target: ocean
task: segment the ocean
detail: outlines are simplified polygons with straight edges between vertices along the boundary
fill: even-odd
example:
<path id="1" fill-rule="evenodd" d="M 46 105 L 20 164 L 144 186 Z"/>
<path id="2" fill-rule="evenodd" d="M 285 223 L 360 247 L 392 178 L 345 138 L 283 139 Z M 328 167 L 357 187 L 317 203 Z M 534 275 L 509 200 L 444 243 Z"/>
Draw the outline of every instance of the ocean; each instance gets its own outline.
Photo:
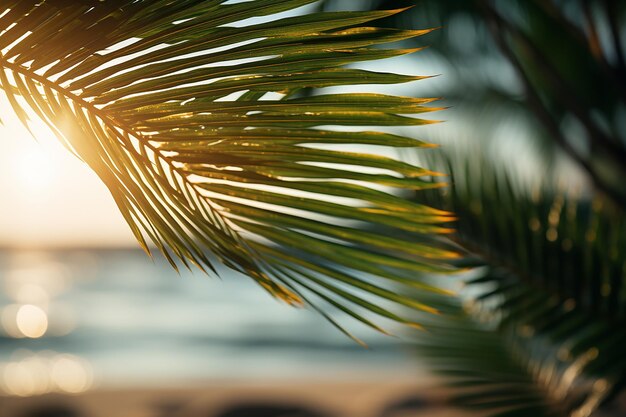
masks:
<path id="1" fill-rule="evenodd" d="M 178 275 L 160 256 L 152 260 L 139 250 L 102 250 L 0 251 L 0 306 L 1 316 L 0 343 L 0 389 L 9 394 L 28 395 L 52 391 L 79 392 L 96 387 L 128 388 L 133 387 L 178 386 L 213 381 L 288 378 L 306 379 L 351 378 L 369 375 L 394 377 L 419 372 L 418 365 L 400 339 L 381 335 L 346 320 L 346 325 L 368 343 L 370 349 L 365 349 L 346 337 L 315 312 L 304 309 L 295 309 L 276 301 L 250 279 L 226 269 L 221 270 L 219 279 L 209 277 L 199 271 L 182 271 Z"/>

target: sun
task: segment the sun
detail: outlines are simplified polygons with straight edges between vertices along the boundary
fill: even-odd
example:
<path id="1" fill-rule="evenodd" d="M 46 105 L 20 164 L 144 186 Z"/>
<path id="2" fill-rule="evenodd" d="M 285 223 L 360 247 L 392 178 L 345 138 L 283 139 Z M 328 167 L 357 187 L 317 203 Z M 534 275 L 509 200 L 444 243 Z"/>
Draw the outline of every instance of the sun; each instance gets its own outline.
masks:
<path id="1" fill-rule="evenodd" d="M 53 162 L 52 156 L 49 151 L 49 146 L 44 147 L 41 143 L 32 141 L 28 144 L 24 143 L 22 148 L 13 155 L 11 171 L 13 174 L 13 180 L 16 186 L 20 187 L 25 192 L 44 192 L 51 189 L 51 185 L 58 179 L 59 173 L 59 168 Z"/>
<path id="2" fill-rule="evenodd" d="M 54 191 L 63 169 L 59 156 L 65 151 L 52 132 L 44 123 L 36 119 L 32 120 L 27 130 L 16 118 L 5 117 L 4 125 L 0 127 L 0 136 L 8 156 L 2 161 L 4 165 L 0 171 L 4 171 L 3 181 L 10 184 L 5 184 L 19 192 L 20 197 L 30 199 L 37 199 Z"/>
<path id="3" fill-rule="evenodd" d="M 30 120 L 28 130 L 18 119 L 5 96 L 0 92 L 0 145 L 3 149 L 0 153 L 0 247 L 31 247 L 123 245 L 134 244 L 129 230 L 104 184 L 86 164 L 67 151 L 48 126 L 34 114 L 29 114 Z"/>

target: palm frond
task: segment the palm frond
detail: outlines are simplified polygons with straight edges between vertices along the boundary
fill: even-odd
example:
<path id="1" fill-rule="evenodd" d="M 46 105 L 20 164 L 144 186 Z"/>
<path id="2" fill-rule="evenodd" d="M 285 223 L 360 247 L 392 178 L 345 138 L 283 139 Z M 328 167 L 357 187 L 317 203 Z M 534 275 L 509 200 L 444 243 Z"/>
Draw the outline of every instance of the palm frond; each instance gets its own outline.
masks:
<path id="1" fill-rule="evenodd" d="M 592 204 L 547 188 L 528 194 L 501 170 L 479 157 L 468 159 L 465 154 L 463 160 L 452 157 L 444 158 L 454 186 L 442 193 L 430 192 L 419 196 L 437 207 L 453 209 L 458 215 L 458 233 L 452 238 L 469 252 L 463 265 L 479 267 L 466 283 L 467 303 L 465 311 L 456 310 L 461 321 L 439 319 L 434 327 L 443 329 L 427 350 L 434 357 L 440 352 L 439 362 L 450 368 L 472 368 L 471 375 L 458 375 L 457 385 L 464 379 L 481 378 L 491 383 L 480 389 L 477 397 L 469 396 L 498 415 L 526 415 L 524 398 L 530 389 L 539 390 L 544 415 L 587 416 L 622 389 L 626 380 L 626 361 L 623 356 L 623 345 L 626 340 L 626 293 L 624 289 L 626 278 L 626 223 L 622 214 L 613 212 L 596 202 Z M 490 363 L 486 358 L 503 350 L 525 380 L 523 388 L 505 388 L 498 383 L 499 362 Z M 482 349 L 465 348 L 467 338 L 482 345 Z M 501 407 L 507 408 L 506 412 L 496 413 Z M 494 397 L 493 404 L 484 399 Z"/>
<path id="2" fill-rule="evenodd" d="M 215 254 L 223 264 L 249 276 L 276 297 L 296 306 L 312 298 L 337 308 L 375 328 L 379 327 L 357 312 L 359 308 L 400 322 L 410 322 L 379 306 L 378 298 L 431 310 L 394 291 L 394 286 L 420 288 L 426 291 L 439 291 L 413 278 L 415 271 L 444 271 L 455 253 L 416 242 L 411 235 L 448 233 L 449 213 L 400 199 L 390 189 L 421 189 L 436 186 L 426 178 L 434 173 L 388 157 L 331 149 L 330 145 L 374 145 L 390 147 L 425 147 L 429 145 L 404 137 L 363 129 L 357 133 L 327 126 L 372 126 L 419 125 L 431 122 L 413 116 L 438 109 L 426 105 L 434 100 L 371 94 L 298 94 L 303 89 L 359 84 L 394 84 L 417 80 L 424 77 L 375 72 L 345 67 L 352 63 L 398 56 L 416 51 L 395 48 L 385 49 L 378 46 L 422 35 L 429 30 L 399 30 L 374 28 L 364 24 L 402 11 L 314 13 L 259 22 L 259 17 L 272 15 L 310 4 L 314 0 L 259 0 L 244 2 L 186 0 L 100 1 L 21 0 L 3 2 L 0 11 L 0 84 L 20 119 L 26 124 L 31 110 L 48 123 L 66 146 L 100 175 L 142 247 L 149 253 L 151 240 L 176 269 L 177 262 L 215 271 L 207 252 Z M 375 225 L 386 228 L 387 238 L 366 230 Z"/>
<path id="3" fill-rule="evenodd" d="M 461 298 L 437 297 L 429 301 L 443 312 L 441 316 L 424 318 L 424 324 L 429 332 L 428 337 L 416 339 L 414 346 L 421 360 L 442 379 L 450 392 L 449 397 L 449 404 L 473 412 L 480 416 L 503 417 L 563 417 L 567 415 L 566 408 L 538 384 L 524 356 L 514 349 L 508 337 L 494 328 L 493 323 L 481 321 L 464 306 Z"/>

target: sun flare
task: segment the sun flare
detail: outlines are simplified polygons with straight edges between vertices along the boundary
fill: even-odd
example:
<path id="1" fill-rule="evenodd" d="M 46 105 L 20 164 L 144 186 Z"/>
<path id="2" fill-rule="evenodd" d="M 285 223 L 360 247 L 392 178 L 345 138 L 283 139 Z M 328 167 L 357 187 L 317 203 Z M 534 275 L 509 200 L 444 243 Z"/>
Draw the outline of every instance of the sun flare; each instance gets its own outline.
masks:
<path id="1" fill-rule="evenodd" d="M 29 193 L 33 191 L 40 192 L 45 191 L 50 189 L 50 185 L 55 182 L 59 175 L 59 168 L 54 164 L 50 155 L 40 144 L 35 143 L 25 147 L 14 155 L 13 164 L 10 171 L 14 173 L 13 181 L 25 192 Z"/>
<path id="2" fill-rule="evenodd" d="M 34 115 L 30 115 L 31 120 L 28 129 L 18 120 L 5 97 L 0 97 L 0 142 L 4 150 L 0 155 L 0 193 L 2 201 L 0 208 L 0 245 L 23 246 L 46 246 L 92 244 L 132 244 L 126 224 L 118 213 L 109 193 L 93 172 L 81 161 L 67 151 L 48 127 Z M 94 217 L 98 218 L 98 222 L 93 221 Z"/>

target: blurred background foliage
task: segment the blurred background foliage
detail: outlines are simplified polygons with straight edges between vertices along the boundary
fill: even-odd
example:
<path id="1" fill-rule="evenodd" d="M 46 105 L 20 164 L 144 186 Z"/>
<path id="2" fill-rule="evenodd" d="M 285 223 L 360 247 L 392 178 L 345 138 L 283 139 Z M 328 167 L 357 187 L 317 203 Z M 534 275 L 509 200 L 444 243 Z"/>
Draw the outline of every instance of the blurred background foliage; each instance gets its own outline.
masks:
<path id="1" fill-rule="evenodd" d="M 362 8 L 383 9 L 414 6 L 382 23 L 403 28 L 442 27 L 429 35 L 429 49 L 416 55 L 416 64 L 443 74 L 443 81 L 431 84 L 427 95 L 444 97 L 443 104 L 453 107 L 445 117 L 453 121 L 426 132 L 426 139 L 445 145 L 435 154 L 405 155 L 449 175 L 450 187 L 417 193 L 415 199 L 457 213 L 456 234 L 449 244 L 467 253 L 459 265 L 469 270 L 458 278 L 461 289 L 456 299 L 434 296 L 432 303 L 448 314 L 429 319 L 429 336 L 417 338 L 416 349 L 453 389 L 453 403 L 484 416 L 561 416 L 624 415 L 624 404 L 619 399 L 626 380 L 626 360 L 623 347 L 626 339 L 626 223 L 623 216 L 626 200 L 626 67 L 624 42 L 626 37 L 626 3 L 615 0 L 500 0 L 396 1 L 374 0 L 359 3 Z M 356 2 L 327 0 L 322 7 L 329 10 L 356 6 Z"/>
<path id="2" fill-rule="evenodd" d="M 617 0 L 519 0 L 501 1 L 479 0 L 444 0 L 440 1 L 390 0 L 349 1 L 327 0 L 322 7 L 328 10 L 355 8 L 387 9 L 412 6 L 412 10 L 393 16 L 380 24 L 406 28 L 440 27 L 428 37 L 429 49 L 414 56 L 416 68 L 432 67 L 443 79 L 428 91 L 431 95 L 445 97 L 445 104 L 454 107 L 445 117 L 450 120 L 461 118 L 474 147 L 480 139 L 484 150 L 492 142 L 503 144 L 513 151 L 500 156 L 519 164 L 518 146 L 533 148 L 533 166 L 542 176 L 555 177 L 555 168 L 572 162 L 594 187 L 623 207 L 626 203 L 626 189 L 620 181 L 626 174 L 626 66 L 624 58 L 624 19 L 626 4 Z M 503 137 L 502 123 L 515 124 L 519 143 L 511 144 L 513 138 Z"/>

